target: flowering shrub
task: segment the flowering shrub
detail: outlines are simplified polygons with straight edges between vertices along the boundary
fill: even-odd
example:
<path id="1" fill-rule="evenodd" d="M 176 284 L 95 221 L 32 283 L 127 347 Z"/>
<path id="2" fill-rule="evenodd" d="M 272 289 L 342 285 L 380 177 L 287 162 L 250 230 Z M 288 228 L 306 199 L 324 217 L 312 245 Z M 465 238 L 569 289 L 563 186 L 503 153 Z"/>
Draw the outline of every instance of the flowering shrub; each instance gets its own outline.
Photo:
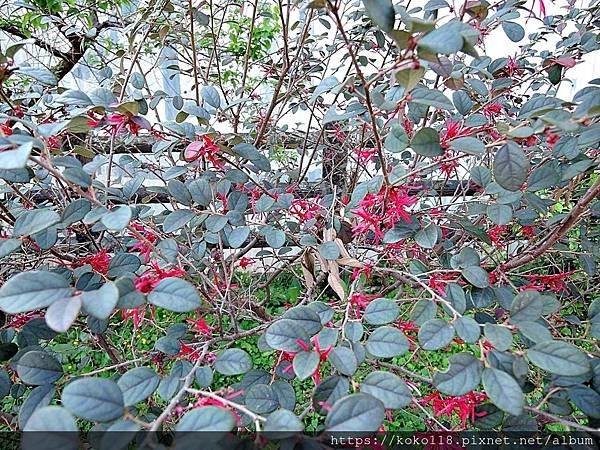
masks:
<path id="1" fill-rule="evenodd" d="M 556 1 L 551 12 L 545 2 L 430 1 L 411 5 L 389 0 L 232 3 L 219 7 L 159 1 L 130 8 L 119 2 L 93 3 L 76 0 L 26 8 L 16 3 L 0 27 L 12 40 L 0 54 L 0 362 L 3 427 L 24 430 L 116 430 L 134 432 L 138 430 L 221 431 L 244 429 L 280 440 L 303 430 L 324 433 L 409 429 L 436 431 L 475 429 L 597 429 L 600 417 L 598 261 L 600 90 L 598 78 L 566 95 L 570 73 L 599 50 L 597 6 Z M 181 58 L 167 69 L 192 87 L 168 93 L 149 82 L 160 53 L 169 49 Z M 520 45 L 516 55 L 491 58 L 485 50 L 500 36 Z M 78 89 L 78 69 L 85 66 L 94 76 L 96 86 Z M 47 35 L 65 36 L 70 51 L 55 47 Z M 308 175 L 316 168 L 323 170 L 320 182 Z"/>

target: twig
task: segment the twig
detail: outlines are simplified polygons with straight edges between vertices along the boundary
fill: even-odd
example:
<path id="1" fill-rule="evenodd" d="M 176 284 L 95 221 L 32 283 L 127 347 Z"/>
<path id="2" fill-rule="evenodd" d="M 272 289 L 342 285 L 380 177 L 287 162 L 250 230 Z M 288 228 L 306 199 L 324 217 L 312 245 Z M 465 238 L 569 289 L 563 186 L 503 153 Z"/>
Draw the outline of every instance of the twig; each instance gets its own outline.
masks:
<path id="1" fill-rule="evenodd" d="M 238 410 L 243 413 L 249 416 L 253 421 L 266 422 L 266 418 L 253 412 L 243 405 L 233 402 L 216 394 L 212 392 L 193 389 L 187 388 L 186 391 L 192 394 L 206 397 L 211 398 Z"/>
<path id="2" fill-rule="evenodd" d="M 152 423 L 152 425 L 149 430 L 151 432 L 156 432 L 160 426 L 168 417 L 177 404 L 179 403 L 183 396 L 191 385 L 194 379 L 196 370 L 200 365 L 204 359 L 208 346 L 205 344 L 201 354 L 190 371 L 183 380 L 182 386 L 175 396 L 171 400 L 167 406 L 159 416 Z M 150 436 L 145 439 L 148 441 Z"/>
<path id="3" fill-rule="evenodd" d="M 559 226 L 555 229 L 537 246 L 518 257 L 509 260 L 501 266 L 502 271 L 506 271 L 520 267 L 531 262 L 543 254 L 567 233 L 579 220 L 585 211 L 587 207 L 600 193 L 600 176 L 593 185 L 579 201 Z"/>
<path id="4" fill-rule="evenodd" d="M 561 417 L 552 414 L 538 409 L 533 407 L 526 406 L 524 409 L 532 413 L 545 418 L 550 419 L 554 422 L 572 428 L 582 431 L 590 432 L 600 436 L 600 429 L 595 429 L 590 427 L 566 420 Z"/>

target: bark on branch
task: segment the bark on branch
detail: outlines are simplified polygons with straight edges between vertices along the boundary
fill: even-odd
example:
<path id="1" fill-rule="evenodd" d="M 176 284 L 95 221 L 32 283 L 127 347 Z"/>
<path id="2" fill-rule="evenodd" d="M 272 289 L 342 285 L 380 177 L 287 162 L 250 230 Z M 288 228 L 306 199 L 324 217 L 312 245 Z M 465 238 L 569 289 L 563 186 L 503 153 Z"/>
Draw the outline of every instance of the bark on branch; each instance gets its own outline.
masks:
<path id="1" fill-rule="evenodd" d="M 536 246 L 525 252 L 519 257 L 511 259 L 501 266 L 502 271 L 511 270 L 522 266 L 531 262 L 542 255 L 566 234 L 579 220 L 589 205 L 600 193 L 600 177 L 592 186 L 579 201 L 563 221 L 543 240 Z"/>
<path id="2" fill-rule="evenodd" d="M 32 36 L 33 44 L 49 53 L 60 60 L 56 67 L 52 70 L 60 82 L 76 65 L 83 57 L 87 49 L 87 44 L 93 42 L 96 38 L 77 34 L 68 36 L 68 39 L 71 46 L 71 51 L 67 52 L 62 51 L 40 38 Z M 7 24 L 0 24 L 0 30 L 18 38 L 25 39 L 29 38 L 24 32 L 15 25 Z M 102 22 L 96 26 L 96 37 L 104 29 L 115 25 L 110 22 Z"/>
<path id="3" fill-rule="evenodd" d="M 37 37 L 32 37 L 30 38 L 23 33 L 19 28 L 13 25 L 5 24 L 0 25 L 0 30 L 5 32 L 13 36 L 23 39 L 33 39 L 33 43 L 38 47 L 46 51 L 56 57 L 62 60 L 66 60 L 70 58 L 70 55 L 67 53 L 57 49 L 50 44 Z"/>

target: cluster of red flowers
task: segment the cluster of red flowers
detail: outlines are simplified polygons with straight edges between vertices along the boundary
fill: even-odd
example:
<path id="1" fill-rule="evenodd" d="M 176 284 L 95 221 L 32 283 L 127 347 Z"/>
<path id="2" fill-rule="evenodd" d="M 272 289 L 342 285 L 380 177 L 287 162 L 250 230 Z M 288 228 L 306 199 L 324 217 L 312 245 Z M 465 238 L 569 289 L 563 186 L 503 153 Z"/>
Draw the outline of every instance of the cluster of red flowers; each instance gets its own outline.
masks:
<path id="1" fill-rule="evenodd" d="M 486 105 L 485 105 L 483 109 L 483 114 L 488 118 L 493 118 L 503 112 L 504 108 L 505 107 L 501 104 L 497 103 L 490 103 Z"/>
<path id="2" fill-rule="evenodd" d="M 447 149 L 450 145 L 450 141 L 457 138 L 469 136 L 480 132 L 489 130 L 489 126 L 475 127 L 464 127 L 464 123 L 462 120 L 458 121 L 454 121 L 450 119 L 446 119 L 446 127 L 445 131 L 441 135 L 440 140 L 440 144 L 442 148 Z"/>
<path id="3" fill-rule="evenodd" d="M 509 77 L 511 77 L 514 75 L 519 75 L 523 73 L 523 69 L 521 69 L 516 57 L 509 56 L 507 65 L 505 67 L 506 72 Z"/>
<path id="4" fill-rule="evenodd" d="M 495 348 L 492 343 L 486 340 L 481 343 L 481 346 L 483 351 L 483 355 L 486 357 L 490 350 L 494 350 Z"/>
<path id="5" fill-rule="evenodd" d="M 174 357 L 187 360 L 191 362 L 196 362 L 202 355 L 202 348 L 193 348 L 182 341 L 178 341 L 180 342 L 180 352 Z M 216 359 L 216 354 L 211 352 L 208 353 L 203 356 L 203 362 L 208 365 L 212 365 Z"/>
<path id="6" fill-rule="evenodd" d="M 152 127 L 148 120 L 141 116 L 135 115 L 129 112 L 125 113 L 114 112 L 106 116 L 100 116 L 92 112 L 91 111 L 88 115 L 87 125 L 88 125 L 94 128 L 101 126 L 106 128 L 111 134 L 115 135 L 126 131 L 137 136 L 142 128 L 150 131 Z"/>
<path id="7" fill-rule="evenodd" d="M 11 127 L 11 121 L 7 120 L 4 124 L 0 124 L 0 132 L 4 137 L 10 136 L 13 134 L 13 130 Z M 22 118 L 24 117 L 24 112 L 20 106 L 16 106 L 12 109 L 12 113 L 15 117 Z"/>
<path id="8" fill-rule="evenodd" d="M 91 266 L 94 271 L 103 275 L 106 275 L 112 258 L 108 253 L 107 249 L 101 249 L 98 253 L 94 254 L 84 257 L 79 258 L 71 262 L 67 262 L 62 260 L 50 260 L 50 262 L 53 262 L 69 268 L 76 268 L 81 267 L 87 264 Z"/>
<path id="9" fill-rule="evenodd" d="M 311 201 L 307 200 L 297 199 L 292 200 L 292 203 L 289 209 L 289 213 L 298 219 L 301 224 L 305 222 L 314 219 L 322 211 L 322 207 L 319 203 L 320 198 L 317 197 Z"/>
<path id="10" fill-rule="evenodd" d="M 312 339 L 314 347 L 314 351 L 319 354 L 320 358 L 317 367 L 312 375 L 312 378 L 317 386 L 320 382 L 320 367 L 321 363 L 327 360 L 329 355 L 333 348 L 333 345 L 331 345 L 325 349 L 321 349 L 319 341 L 318 336 L 314 336 Z M 294 358 L 298 352 L 284 352 L 282 351 L 277 364 L 279 364 L 284 361 L 292 362 Z M 303 351 L 307 352 L 311 350 L 306 343 L 299 339 L 295 342 L 301 347 Z M 293 368 L 292 363 L 282 371 L 287 372 L 294 369 Z"/>
<path id="11" fill-rule="evenodd" d="M 405 131 L 409 137 L 410 138 L 412 138 L 414 133 L 413 123 L 407 118 L 405 118 L 403 124 Z"/>
<path id="12" fill-rule="evenodd" d="M 257 188 L 251 188 L 246 186 L 242 184 L 241 184 L 237 186 L 237 188 L 249 195 L 249 204 L 253 212 L 256 212 L 255 207 L 256 203 L 260 198 L 262 196 L 263 192 Z"/>
<path id="13" fill-rule="evenodd" d="M 171 277 L 178 277 L 186 275 L 186 271 L 179 267 L 169 270 L 162 269 L 155 261 L 150 264 L 151 268 L 146 271 L 141 276 L 134 279 L 134 283 L 137 290 L 143 293 L 148 293 L 152 291 L 161 280 Z"/>
<path id="14" fill-rule="evenodd" d="M 70 264 L 70 266 L 76 268 L 88 264 L 92 267 L 93 270 L 101 274 L 106 275 L 111 261 L 111 255 L 109 255 L 106 249 L 101 249 L 98 253 L 85 257 L 79 259 Z"/>
<path id="15" fill-rule="evenodd" d="M 532 226 L 522 226 L 520 230 L 521 233 L 525 236 L 531 238 L 535 236 L 535 228 Z"/>
<path id="16" fill-rule="evenodd" d="M 238 260 L 238 264 L 244 271 L 248 267 L 254 264 L 255 264 L 255 260 L 251 258 L 246 257 L 242 257 Z"/>
<path id="17" fill-rule="evenodd" d="M 138 252 L 144 257 L 144 261 L 146 264 L 148 263 L 153 249 L 153 245 L 158 238 L 155 234 L 148 230 L 143 226 L 132 222 L 131 226 L 145 239 L 140 240 L 131 247 L 131 251 Z M 134 237 L 139 238 L 136 234 L 130 232 L 129 234 Z"/>
<path id="18" fill-rule="evenodd" d="M 376 153 L 376 149 L 374 148 L 368 149 L 360 148 L 356 148 L 355 147 L 354 152 L 359 163 L 363 164 L 363 165 L 373 161 L 374 157 Z"/>
<path id="19" fill-rule="evenodd" d="M 373 268 L 374 268 L 374 265 L 370 263 L 366 263 L 361 267 L 355 267 L 351 275 L 351 280 L 353 281 L 359 277 L 361 275 L 365 275 L 366 281 L 369 281 L 371 277 Z"/>
<path id="20" fill-rule="evenodd" d="M 193 348 L 189 346 L 180 340 L 180 352 L 174 358 L 182 358 L 187 360 L 191 362 L 196 362 L 202 355 L 202 348 Z"/>
<path id="21" fill-rule="evenodd" d="M 400 241 L 388 244 L 386 244 L 383 250 L 389 262 L 395 264 L 402 264 L 405 262 L 407 255 L 411 249 L 415 247 L 415 243 L 405 240 L 400 240 Z M 411 256 L 411 258 L 417 259 L 418 257 Z"/>
<path id="22" fill-rule="evenodd" d="M 112 129 L 112 132 L 116 134 L 124 130 L 126 130 L 135 135 L 139 134 L 140 126 L 134 119 L 134 116 L 131 114 L 126 114 L 114 113 L 106 117 L 106 121 Z"/>
<path id="23" fill-rule="evenodd" d="M 441 135 L 440 140 L 440 145 L 446 152 L 435 160 L 440 163 L 440 170 L 447 176 L 451 175 L 458 165 L 458 160 L 447 161 L 452 156 L 452 152 L 450 149 L 450 142 L 455 139 L 476 134 L 480 132 L 485 132 L 489 134 L 490 130 L 490 125 L 487 125 L 479 127 L 464 127 L 464 121 L 454 121 L 450 119 L 446 119 L 446 128 Z"/>
<path id="24" fill-rule="evenodd" d="M 546 129 L 545 133 L 546 138 L 546 142 L 549 148 L 552 149 L 556 143 L 557 143 L 561 136 Z"/>
<path id="25" fill-rule="evenodd" d="M 565 284 L 565 280 L 575 273 L 575 271 L 561 273 L 550 275 L 521 275 L 525 278 L 529 280 L 529 284 L 521 288 L 521 290 L 537 290 L 539 291 L 550 290 L 556 293 L 567 292 L 568 290 Z"/>
<path id="26" fill-rule="evenodd" d="M 192 162 L 202 157 L 208 161 L 215 167 L 219 169 L 225 169 L 222 161 L 218 158 L 219 148 L 208 135 L 201 135 L 199 139 L 191 143 L 185 148 L 183 157 L 185 161 Z"/>
<path id="27" fill-rule="evenodd" d="M 446 273 L 436 273 L 431 276 L 428 283 L 429 287 L 437 291 L 439 295 L 444 296 L 446 295 L 445 288 L 447 284 L 452 282 L 456 282 L 460 276 L 460 272 L 448 272 Z"/>
<path id="28" fill-rule="evenodd" d="M 360 293 L 353 293 L 349 299 L 350 305 L 354 308 L 355 316 L 358 320 L 362 315 L 362 311 L 364 311 L 368 305 L 373 299 L 377 297 L 376 295 Z"/>
<path id="29" fill-rule="evenodd" d="M 62 141 L 61 140 L 60 136 L 50 136 L 44 140 L 47 148 L 51 151 L 60 149 Z"/>
<path id="30" fill-rule="evenodd" d="M 408 195 L 408 186 L 394 186 L 389 188 L 384 185 L 377 194 L 369 193 L 358 203 L 358 208 L 352 211 L 358 218 L 362 219 L 352 230 L 355 236 L 372 232 L 374 241 L 378 244 L 384 236 L 386 230 L 391 229 L 401 220 L 410 224 L 411 218 L 406 210 L 417 203 L 418 199 L 414 196 Z"/>
<path id="31" fill-rule="evenodd" d="M 417 401 L 424 405 L 430 405 L 434 413 L 435 417 L 445 416 L 450 420 L 455 413 L 460 420 L 462 429 L 466 427 L 467 420 L 474 422 L 476 418 L 485 416 L 488 412 L 476 412 L 476 407 L 488 398 L 486 394 L 475 392 L 471 392 L 462 396 L 442 398 L 441 393 L 437 391 Z"/>
<path id="32" fill-rule="evenodd" d="M 502 225 L 490 228 L 486 233 L 492 242 L 495 247 L 499 248 L 505 245 L 503 241 L 509 233 L 511 231 L 507 225 Z M 521 226 L 519 231 L 524 237 L 531 238 L 535 237 L 535 228 L 532 226 Z"/>
<path id="33" fill-rule="evenodd" d="M 140 325 L 144 320 L 149 306 L 150 318 L 153 322 L 154 318 L 155 310 L 154 305 L 143 305 L 137 308 L 129 310 L 121 310 L 121 316 L 124 322 L 130 318 L 132 318 L 135 332 L 137 331 Z"/>
<path id="34" fill-rule="evenodd" d="M 410 333 L 415 332 L 416 334 L 419 330 L 419 328 L 414 322 L 410 321 L 405 321 L 399 320 L 396 322 L 396 326 L 405 333 Z"/>
<path id="35" fill-rule="evenodd" d="M 225 215 L 228 211 L 228 201 L 226 193 L 218 192 L 216 194 L 217 199 L 222 202 L 221 203 L 222 207 L 221 208 L 221 213 Z"/>
<path id="36" fill-rule="evenodd" d="M 194 349 L 186 344 L 180 340 L 180 350 L 176 357 L 177 358 L 184 358 L 191 362 L 195 362 L 200 358 L 201 354 L 201 349 L 199 348 Z"/>
<path id="37" fill-rule="evenodd" d="M 449 151 L 448 151 L 443 155 L 437 158 L 440 162 L 440 170 L 446 177 L 450 177 L 451 176 L 453 172 L 458 166 L 459 165 L 458 160 L 454 160 L 450 161 L 444 160 L 448 155 Z"/>
<path id="38" fill-rule="evenodd" d="M 95 128 L 102 124 L 104 120 L 104 115 L 99 115 L 96 113 L 92 111 L 91 111 L 87 113 L 88 118 L 86 122 L 87 125 L 93 128 Z"/>
<path id="39" fill-rule="evenodd" d="M 397 328 L 401 330 L 409 342 L 409 350 L 413 351 L 417 348 L 415 343 L 417 338 L 417 334 L 419 330 L 419 328 L 414 322 L 410 321 L 406 321 L 398 320 L 395 324 Z"/>
<path id="40" fill-rule="evenodd" d="M 13 131 L 9 124 L 9 121 L 5 122 L 7 123 L 1 124 L 0 125 L 0 132 L 4 137 L 11 136 L 13 133 Z"/>
<path id="41" fill-rule="evenodd" d="M 501 275 L 500 274 L 497 270 L 492 270 L 494 271 L 489 272 L 489 280 L 491 285 L 492 285 L 496 284 L 499 280 Z"/>
<path id="42" fill-rule="evenodd" d="M 489 27 L 483 26 L 479 20 L 473 19 L 473 21 L 471 21 L 471 25 L 479 31 L 478 44 L 481 45 L 484 43 L 484 38 L 489 35 L 491 31 Z"/>
<path id="43" fill-rule="evenodd" d="M 504 245 L 503 240 L 508 231 L 507 225 L 502 225 L 500 226 L 496 226 L 488 230 L 487 234 L 490 239 L 495 247 L 499 248 Z"/>
<path id="44" fill-rule="evenodd" d="M 62 139 L 59 132 L 59 134 L 43 138 L 44 143 L 45 143 L 47 148 L 51 151 L 60 149 L 62 141 Z M 51 117 L 50 117 L 44 119 L 39 123 L 43 124 L 51 124 L 57 122 Z"/>
<path id="45" fill-rule="evenodd" d="M 212 336 L 213 327 L 208 325 L 203 317 L 201 317 L 198 319 L 187 318 L 185 321 L 193 325 L 192 330 L 198 334 L 208 336 Z"/>

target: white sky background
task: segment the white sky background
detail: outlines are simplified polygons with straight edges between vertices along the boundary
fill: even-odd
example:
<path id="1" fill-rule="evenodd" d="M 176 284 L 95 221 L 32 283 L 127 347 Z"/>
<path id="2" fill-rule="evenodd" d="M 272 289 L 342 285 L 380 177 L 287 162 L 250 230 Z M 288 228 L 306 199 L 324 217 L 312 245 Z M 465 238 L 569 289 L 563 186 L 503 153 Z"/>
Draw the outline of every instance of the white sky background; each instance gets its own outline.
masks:
<path id="1" fill-rule="evenodd" d="M 522 25 L 525 30 L 525 38 L 520 42 L 516 43 L 511 41 L 500 27 L 496 27 L 485 39 L 485 55 L 493 59 L 518 55 L 520 51 L 520 45 L 530 44 L 528 36 L 540 28 L 540 21 L 524 16 L 521 10 L 522 16 L 514 21 Z M 568 70 L 567 76 L 570 81 L 564 80 L 560 85 L 556 96 L 563 99 L 571 99 L 576 92 L 586 86 L 591 80 L 600 76 L 600 52 L 594 52 L 584 55 L 583 61 L 578 63 L 575 67 Z M 548 16 L 555 15 L 564 15 L 569 8 L 569 0 L 544 0 L 545 9 Z M 546 36 L 547 41 L 535 43 L 535 47 L 539 50 L 554 50 L 557 42 L 561 39 L 558 35 Z M 327 32 L 330 44 L 335 34 L 335 26 L 328 30 L 315 20 L 312 29 L 312 33 L 320 35 Z M 539 0 L 527 0 L 526 7 L 533 8 L 533 12 L 540 17 Z M 347 58 L 345 65 L 337 70 L 335 74 L 340 81 L 350 60 Z M 571 24 L 561 32 L 564 38 L 576 30 L 575 25 Z M 424 6 L 429 0 L 417 0 L 410 3 L 411 8 Z M 339 68 L 341 54 L 330 63 L 330 68 Z M 575 6 L 585 6 L 590 0 L 575 0 Z M 457 9 L 462 4 L 462 0 L 445 0 L 449 3 L 455 3 Z M 363 51 L 359 54 L 368 55 L 368 51 Z M 332 75 L 332 73 L 327 73 L 325 77 Z M 448 14 L 448 10 L 444 9 L 444 13 Z M 446 18 L 440 17 L 442 22 Z M 446 95 L 451 91 L 447 90 Z M 367 68 L 366 73 L 370 73 Z M 304 115 L 308 118 L 308 113 Z"/>
<path id="2" fill-rule="evenodd" d="M 565 99 L 572 97 L 573 94 L 587 85 L 589 81 L 600 76 L 600 52 L 593 52 L 584 56 L 583 61 L 579 63 L 573 68 L 568 70 L 567 76 L 573 83 L 569 83 L 565 80 L 560 86 L 557 97 Z M 496 28 L 486 39 L 486 53 L 493 59 L 504 57 L 513 56 L 519 52 L 519 45 L 528 42 L 528 35 L 537 29 L 539 22 L 522 16 L 518 21 L 525 29 L 526 33 L 525 37 L 521 43 L 514 43 L 506 36 L 501 27 Z M 571 8 L 567 0 L 544 0 L 547 15 L 554 15 L 565 14 L 566 10 Z M 553 36 L 554 40 L 547 43 L 538 43 L 536 48 L 553 50 L 559 36 Z M 575 0 L 575 6 L 582 7 L 587 4 L 589 0 Z M 566 36 L 576 30 L 572 25 L 563 31 L 562 35 Z M 539 0 L 534 0 L 533 12 L 539 15 Z M 528 0 L 526 5 L 531 8 L 532 2 Z"/>
<path id="3" fill-rule="evenodd" d="M 172 95 L 187 91 L 183 98 L 191 101 L 193 94 L 191 77 L 179 76 L 170 80 L 164 67 L 168 65 L 169 54 L 159 53 L 158 47 L 156 53 L 141 61 L 143 67 L 152 67 L 158 58 L 164 61 L 147 76 L 152 91 L 162 90 Z M 501 27 L 498 27 L 485 38 L 485 54 L 493 59 L 517 55 L 520 52 L 519 46 L 529 43 L 528 35 L 539 28 L 540 21 L 523 16 L 527 13 L 521 12 L 522 17 L 515 20 L 525 28 L 525 38 L 519 43 L 514 43 L 507 38 Z M 589 81 L 600 76 L 600 51 L 585 55 L 584 62 L 578 63 L 576 67 L 569 69 L 567 75 L 571 82 L 566 80 L 561 83 L 557 96 L 564 99 L 570 99 L 574 93 L 587 85 Z M 278 121 L 279 126 L 285 125 L 297 132 L 304 132 L 309 122 L 309 112 L 300 110 L 296 113 L 283 116 Z M 317 20 L 313 20 L 311 31 L 312 35 L 317 36 L 313 45 L 319 47 L 333 43 L 335 32 L 334 25 L 328 30 Z M 62 83 L 65 87 L 79 89 L 85 92 L 98 86 L 89 70 L 80 67 L 81 75 L 88 75 L 87 79 L 83 80 L 70 76 Z M 332 58 L 328 66 L 328 72 L 324 74 L 323 78 L 336 74 L 340 82 L 351 59 L 341 60 L 345 51 L 339 51 Z M 543 0 L 548 15 L 564 14 L 569 7 L 569 0 Z M 158 109 L 161 120 L 173 119 L 176 111 L 162 100 Z M 560 37 L 552 34 L 550 42 L 536 42 L 536 48 L 553 50 Z M 532 8 L 536 15 L 540 15 L 539 0 L 527 0 L 526 7 Z M 215 122 L 213 126 L 222 132 L 231 132 L 228 122 Z M 266 103 L 271 95 L 270 88 L 266 85 L 261 94 Z M 410 5 L 411 9 L 418 6 L 424 6 L 428 0 L 413 0 Z M 152 124 L 157 120 L 156 115 L 151 109 L 146 116 Z M 562 31 L 562 36 L 566 37 L 576 29 L 571 24 L 570 27 Z M 575 0 L 575 6 L 582 7 L 589 4 L 589 0 Z M 302 18 L 303 12 L 297 7 L 292 10 L 297 18 Z M 295 40 L 302 27 L 300 26 L 290 35 L 290 39 Z M 111 36 L 115 39 L 122 37 L 122 33 L 110 30 Z M 249 73 L 256 77 L 262 77 L 262 72 L 255 69 Z M 27 63 L 28 57 L 22 52 L 19 63 Z M 445 21 L 444 14 L 449 14 L 447 8 L 440 13 L 440 21 Z M 450 2 L 454 1 L 459 8 L 463 0 L 446 0 Z M 333 95 L 325 95 L 325 103 L 332 100 Z M 274 116 L 277 117 L 282 113 L 283 109 L 276 109 Z M 320 170 L 314 170 L 310 177 L 319 176 Z M 275 50 L 282 44 L 275 42 L 273 45 Z M 125 61 L 124 68 L 128 70 L 129 61 Z M 37 49 L 33 55 L 39 56 L 41 52 Z M 368 73 L 375 70 L 372 68 L 364 70 Z M 120 69 L 116 66 L 112 69 L 116 72 Z M 361 54 L 369 54 L 364 49 Z M 319 85 L 319 80 L 315 80 L 315 85 Z M 357 5 L 359 0 L 353 0 Z"/>

